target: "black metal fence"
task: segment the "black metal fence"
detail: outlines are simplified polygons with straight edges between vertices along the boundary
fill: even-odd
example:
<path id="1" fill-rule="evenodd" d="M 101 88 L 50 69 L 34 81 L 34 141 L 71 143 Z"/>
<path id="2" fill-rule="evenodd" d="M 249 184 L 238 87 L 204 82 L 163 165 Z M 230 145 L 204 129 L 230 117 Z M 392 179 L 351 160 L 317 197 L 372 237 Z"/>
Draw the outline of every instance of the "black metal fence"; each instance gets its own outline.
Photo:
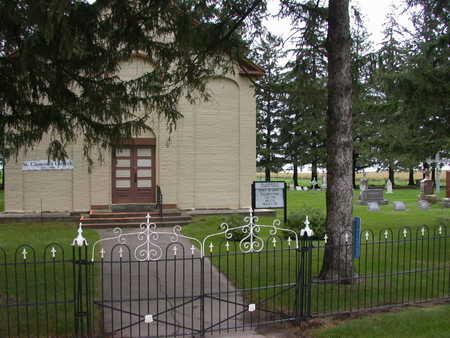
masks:
<path id="1" fill-rule="evenodd" d="M 386 229 L 379 232 L 363 231 L 356 242 L 351 233 L 343 233 L 336 245 L 324 239 L 298 240 L 297 235 L 273 225 L 265 226 L 256 225 L 252 217 L 248 226 L 231 229 L 226 227 L 218 233 L 199 240 L 183 236 L 178 228 L 168 232 L 158 231 L 148 222 L 137 232 L 118 232 L 89 246 L 80 235 L 70 249 L 54 243 L 50 244 L 40 253 L 25 244 L 12 252 L 0 248 L 0 337 L 45 336 L 146 336 L 154 337 L 199 336 L 221 332 L 233 332 L 251 327 L 276 323 L 297 322 L 312 317 L 348 312 L 356 312 L 392 306 L 450 298 L 450 250 L 448 230 L 446 226 L 405 228 L 394 231 Z M 343 257 L 352 257 L 350 261 L 343 260 L 341 264 L 353 264 L 353 273 L 350 279 L 338 272 L 329 280 L 320 274 L 325 250 L 331 250 Z"/>

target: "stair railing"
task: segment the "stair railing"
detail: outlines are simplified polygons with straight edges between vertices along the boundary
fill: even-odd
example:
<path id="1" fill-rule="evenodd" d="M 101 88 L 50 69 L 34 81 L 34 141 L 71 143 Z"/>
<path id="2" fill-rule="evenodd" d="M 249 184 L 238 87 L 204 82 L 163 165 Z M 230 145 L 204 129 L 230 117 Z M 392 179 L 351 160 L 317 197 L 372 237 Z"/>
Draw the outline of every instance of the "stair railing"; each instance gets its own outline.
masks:
<path id="1" fill-rule="evenodd" d="M 160 187 L 159 185 L 155 188 L 157 188 L 157 196 L 156 206 L 158 210 L 159 208 L 159 216 L 162 217 L 163 217 L 163 195 Z"/>

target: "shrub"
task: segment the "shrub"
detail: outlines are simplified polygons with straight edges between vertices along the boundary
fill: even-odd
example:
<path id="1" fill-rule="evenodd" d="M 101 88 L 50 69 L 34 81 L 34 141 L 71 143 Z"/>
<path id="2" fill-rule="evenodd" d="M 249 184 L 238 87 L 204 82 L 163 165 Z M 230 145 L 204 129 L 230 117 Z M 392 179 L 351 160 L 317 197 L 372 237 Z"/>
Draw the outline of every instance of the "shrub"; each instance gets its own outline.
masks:
<path id="1" fill-rule="evenodd" d="M 232 215 L 225 216 L 221 219 L 222 223 L 224 223 L 228 224 L 229 228 L 229 229 L 242 226 L 247 224 L 248 223 L 244 221 L 244 217 L 246 217 L 246 215 L 234 214 L 230 214 Z M 247 234 L 243 233 L 241 229 L 236 229 L 228 232 L 232 234 L 232 237 L 228 240 L 235 241 L 241 241 Z M 224 230 L 220 228 L 221 232 L 222 231 Z"/>
<path id="2" fill-rule="evenodd" d="M 314 233 L 313 238 L 317 238 L 322 239 L 325 233 L 326 217 L 322 210 L 314 208 L 307 207 L 303 207 L 297 211 L 289 214 L 287 224 L 289 229 L 293 230 L 299 233 L 301 229 L 306 225 L 304 223 L 307 215 L 309 219 L 310 227 Z"/>

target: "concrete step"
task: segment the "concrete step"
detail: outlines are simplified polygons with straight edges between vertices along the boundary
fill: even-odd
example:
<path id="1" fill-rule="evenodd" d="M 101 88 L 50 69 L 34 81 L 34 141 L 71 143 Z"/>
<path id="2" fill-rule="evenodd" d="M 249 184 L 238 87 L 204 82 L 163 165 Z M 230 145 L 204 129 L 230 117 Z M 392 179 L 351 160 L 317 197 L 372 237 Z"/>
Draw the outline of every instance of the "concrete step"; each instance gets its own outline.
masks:
<path id="1" fill-rule="evenodd" d="M 142 223 L 143 222 L 135 223 L 89 223 L 89 220 L 85 220 L 84 222 L 83 220 L 83 227 L 92 228 L 113 228 L 117 227 L 124 228 L 139 228 L 139 227 Z M 155 223 L 158 228 L 161 227 L 172 227 L 177 225 L 181 226 L 189 224 L 191 222 L 183 221 L 165 221 L 163 222 L 155 222 Z"/>
<path id="2" fill-rule="evenodd" d="M 79 219 L 84 222 L 95 223 L 138 223 L 138 222 L 142 223 L 146 222 L 146 217 L 142 216 L 138 217 L 90 217 L 84 218 Z M 150 222 L 153 223 L 168 221 L 174 222 L 178 221 L 185 222 L 183 221 L 189 222 L 193 219 L 189 216 L 184 216 L 178 215 L 180 216 L 167 216 L 159 217 L 155 216 L 150 218 Z"/>
<path id="3" fill-rule="evenodd" d="M 158 211 L 156 204 L 154 203 L 148 204 L 150 203 L 145 203 L 147 204 L 113 204 L 110 206 L 111 212 L 154 212 Z"/>
<path id="4" fill-rule="evenodd" d="M 126 212 L 100 212 L 92 210 L 91 210 L 89 214 L 90 219 L 91 218 L 102 218 L 111 217 L 115 218 L 122 217 L 144 217 L 144 219 L 148 213 L 152 217 L 159 217 L 159 211 L 150 212 L 146 211 Z M 174 209 L 164 209 L 163 212 L 163 216 L 180 216 L 181 214 L 180 210 Z"/>

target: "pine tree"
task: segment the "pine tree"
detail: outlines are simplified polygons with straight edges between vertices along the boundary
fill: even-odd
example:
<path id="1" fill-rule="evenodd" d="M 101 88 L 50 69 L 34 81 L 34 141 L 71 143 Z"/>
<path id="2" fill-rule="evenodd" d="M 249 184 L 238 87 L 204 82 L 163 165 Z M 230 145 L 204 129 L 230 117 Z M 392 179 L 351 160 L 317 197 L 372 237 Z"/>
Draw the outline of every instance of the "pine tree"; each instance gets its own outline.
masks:
<path id="1" fill-rule="evenodd" d="M 225 0 L 219 3 L 206 0 L 150 1 L 143 0 L 125 1 L 98 0 L 91 4 L 85 0 L 9 0 L 0 2 L 0 112 L 0 128 L 2 132 L 2 153 L 7 157 L 25 147 L 33 147 L 47 133 L 52 139 L 48 153 L 54 158 L 66 158 L 65 147 L 68 143 L 83 142 L 85 154 L 89 157 L 92 146 L 109 147 L 148 128 L 146 122 L 150 116 L 157 115 L 164 119 L 169 129 L 173 130 L 177 120 L 182 117 L 177 108 L 177 102 L 183 96 L 192 102 L 199 99 L 206 99 L 205 84 L 209 76 L 219 71 L 233 70 L 233 62 L 248 50 L 240 35 L 247 31 L 242 26 L 251 21 L 258 22 L 265 7 L 264 0 L 242 0 L 238 4 L 230 0 Z M 141 55 L 152 70 L 135 79 L 126 80 L 117 77 L 121 62 L 137 54 Z"/>
<path id="2" fill-rule="evenodd" d="M 266 70 L 264 75 L 256 82 L 257 126 L 257 166 L 264 168 L 266 181 L 270 181 L 271 177 L 271 172 L 277 172 L 283 166 L 283 160 L 280 154 L 280 138 L 279 140 L 281 115 L 283 107 L 283 102 L 282 98 L 284 85 L 284 78 L 282 72 L 282 68 L 279 64 L 281 58 L 284 56 L 282 50 L 282 40 L 274 35 L 267 33 L 261 37 L 259 44 L 255 50 L 254 59 Z"/>

